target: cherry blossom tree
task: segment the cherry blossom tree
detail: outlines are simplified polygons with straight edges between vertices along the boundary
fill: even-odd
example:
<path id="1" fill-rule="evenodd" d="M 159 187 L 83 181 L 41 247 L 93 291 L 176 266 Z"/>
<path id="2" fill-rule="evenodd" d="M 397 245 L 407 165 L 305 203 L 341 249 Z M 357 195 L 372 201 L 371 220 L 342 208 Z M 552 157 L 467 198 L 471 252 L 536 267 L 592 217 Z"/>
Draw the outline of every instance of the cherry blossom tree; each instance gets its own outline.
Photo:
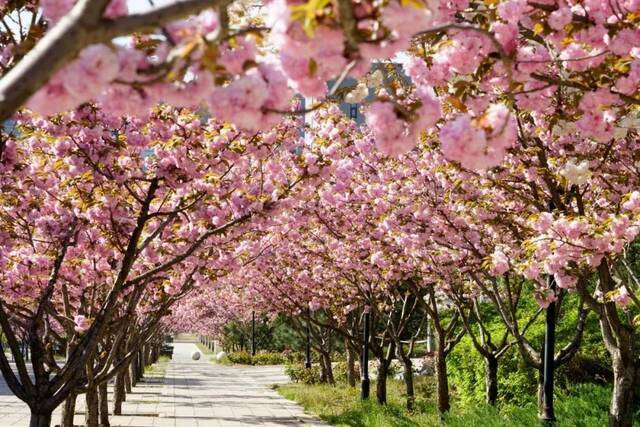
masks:
<path id="1" fill-rule="evenodd" d="M 400 84 L 376 92 L 366 118 L 382 151 L 395 155 L 413 148 L 424 131 L 439 136 L 445 156 L 473 169 L 497 166 L 516 141 L 515 119 L 518 111 L 543 111 L 550 106 L 557 90 L 582 94 L 597 93 L 578 108 L 582 116 L 574 120 L 584 138 L 606 139 L 621 116 L 612 109 L 595 111 L 586 102 L 637 105 L 638 65 L 637 0 L 624 0 L 614 6 L 602 1 L 576 2 L 541 2 L 510 0 L 487 4 L 464 1 L 314 2 L 300 4 L 277 0 L 256 4 L 238 1 L 182 0 L 130 14 L 125 1 L 48 1 L 34 2 L 2 2 L 4 16 L 0 119 L 5 120 L 24 105 L 47 115 L 70 109 L 90 100 L 98 100 L 110 111 L 143 114 L 159 100 L 178 106 L 207 105 L 218 118 L 232 121 L 247 131 L 271 126 L 278 111 L 287 110 L 293 91 L 322 100 L 336 92 L 337 84 L 330 90 L 325 82 L 334 79 L 342 82 L 347 75 L 363 80 L 375 61 L 387 60 L 409 49 L 407 72 L 416 90 L 396 90 Z M 351 99 L 361 98 L 368 92 L 361 83 Z M 22 25 L 8 25 L 10 17 Z"/>
<path id="2" fill-rule="evenodd" d="M 89 106 L 51 122 L 25 115 L 21 119 L 18 137 L 7 144 L 10 155 L 3 164 L 2 232 L 3 240 L 3 298 L 0 307 L 0 323 L 18 367 L 15 374 L 2 352 L 0 367 L 12 391 L 31 407 L 33 425 L 49 425 L 51 411 L 73 392 L 88 391 L 117 374 L 137 353 L 157 329 L 158 322 L 181 296 L 192 288 L 203 286 L 237 265 L 228 253 L 247 227 L 272 210 L 295 189 L 308 172 L 307 167 L 320 169 L 305 159 L 304 151 L 294 150 L 297 139 L 296 122 L 273 129 L 270 133 L 247 135 L 215 121 L 201 122 L 195 115 L 166 108 L 155 111 L 151 122 L 114 118 Z M 25 336 L 31 350 L 34 380 L 30 378 L 17 344 L 19 335 Z M 67 359 L 60 365 L 53 357 L 56 343 L 67 345 Z"/>

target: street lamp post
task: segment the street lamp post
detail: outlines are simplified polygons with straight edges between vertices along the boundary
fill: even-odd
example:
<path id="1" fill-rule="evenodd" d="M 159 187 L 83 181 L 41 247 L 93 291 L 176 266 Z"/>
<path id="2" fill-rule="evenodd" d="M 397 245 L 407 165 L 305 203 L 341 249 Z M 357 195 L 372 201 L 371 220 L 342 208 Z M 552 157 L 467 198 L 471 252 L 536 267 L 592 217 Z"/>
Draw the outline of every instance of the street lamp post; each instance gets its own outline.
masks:
<path id="1" fill-rule="evenodd" d="M 306 337 L 306 341 L 305 364 L 305 368 L 310 369 L 312 365 L 311 360 L 311 353 L 310 332 L 311 334 L 310 327 L 310 308 L 307 308 L 307 320 Z"/>
<path id="2" fill-rule="evenodd" d="M 556 316 L 556 304 L 555 300 L 556 290 L 556 281 L 553 275 L 547 276 L 547 285 L 552 294 L 552 301 L 548 306 L 546 310 L 544 346 L 543 363 L 543 402 L 542 413 L 539 415 L 541 420 L 548 423 L 554 423 L 556 419 L 555 417 L 553 404 L 554 370 L 555 336 Z M 551 200 L 548 206 L 551 213 L 555 208 L 555 203 Z"/>
<path id="3" fill-rule="evenodd" d="M 368 399 L 370 394 L 370 383 L 368 366 L 369 362 L 368 346 L 370 331 L 370 308 L 365 306 L 363 332 L 363 338 L 361 362 L 361 399 L 364 400 Z"/>
<path id="4" fill-rule="evenodd" d="M 556 302 L 552 300 L 546 310 L 544 348 L 543 365 L 543 406 L 541 416 L 541 420 L 552 424 L 555 420 L 553 403 L 554 371 L 555 334 L 556 318 Z M 556 290 L 556 282 L 553 275 L 548 275 L 548 286 L 555 297 Z"/>

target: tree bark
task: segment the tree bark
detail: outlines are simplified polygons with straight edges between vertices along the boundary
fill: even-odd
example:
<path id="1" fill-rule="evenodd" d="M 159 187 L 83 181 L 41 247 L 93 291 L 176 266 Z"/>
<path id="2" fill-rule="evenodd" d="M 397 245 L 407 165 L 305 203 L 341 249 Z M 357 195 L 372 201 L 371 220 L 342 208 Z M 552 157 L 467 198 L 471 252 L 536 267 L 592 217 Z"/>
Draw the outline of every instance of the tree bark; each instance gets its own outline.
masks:
<path id="1" fill-rule="evenodd" d="M 94 43 L 106 43 L 114 38 L 137 32 L 151 31 L 167 23 L 222 4 L 220 0 L 186 0 L 156 8 L 146 13 L 138 13 L 111 20 L 102 19 L 101 14 L 104 7 L 109 1 L 85 0 L 78 3 L 57 25 L 53 26 L 29 53 L 11 71 L 0 78 L 0 123 L 5 121 L 41 87 L 46 83 L 53 74 L 79 53 L 82 48 Z"/>
<path id="2" fill-rule="evenodd" d="M 446 363 L 446 355 L 442 350 L 443 346 L 439 344 L 436 354 L 436 360 L 435 367 L 437 382 L 438 411 L 442 414 L 446 413 L 450 408 L 450 399 L 448 385 L 448 375 Z"/>
<path id="3" fill-rule="evenodd" d="M 142 350 L 138 350 L 137 354 L 137 358 L 136 369 L 137 367 L 136 376 L 136 380 L 139 381 L 144 377 L 144 366 L 145 368 L 143 352 Z"/>
<path id="4" fill-rule="evenodd" d="M 38 412 L 40 413 L 31 412 L 30 418 L 30 422 L 29 427 L 50 427 L 52 415 L 51 412 Z"/>
<path id="5" fill-rule="evenodd" d="M 404 367 L 403 378 L 405 383 L 406 395 L 406 407 L 408 411 L 414 411 L 415 401 L 414 378 L 412 367 L 412 360 L 408 357 L 404 357 L 401 359 Z"/>
<path id="6" fill-rule="evenodd" d="M 320 371 L 320 375 L 319 382 L 323 384 L 328 382 L 327 381 L 327 371 L 324 360 L 321 356 L 319 361 Z"/>
<path id="7" fill-rule="evenodd" d="M 113 415 L 122 415 L 122 404 L 125 399 L 125 377 L 126 369 L 123 369 L 116 375 L 114 384 L 113 409 Z"/>
<path id="8" fill-rule="evenodd" d="M 77 398 L 77 394 L 72 392 L 65 400 L 62 408 L 61 421 L 61 427 L 74 427 L 75 406 Z"/>
<path id="9" fill-rule="evenodd" d="M 138 359 L 137 355 L 131 358 L 131 360 L 129 373 L 130 385 L 131 387 L 135 387 L 137 383 L 138 379 L 137 375 L 138 371 Z M 131 392 L 131 390 L 127 390 L 127 392 Z"/>
<path id="10" fill-rule="evenodd" d="M 123 402 L 126 401 L 126 394 L 132 392 L 132 386 L 131 373 L 131 369 L 130 365 L 123 369 L 123 376 L 125 389 L 125 393 L 124 393 L 122 398 Z"/>
<path id="11" fill-rule="evenodd" d="M 612 365 L 614 374 L 613 391 L 609 414 L 609 427 L 632 427 L 633 421 L 634 397 L 634 393 L 636 374 L 636 367 L 633 360 L 633 355 L 629 354 L 621 354 L 621 351 L 616 355 L 612 355 Z"/>
<path id="12" fill-rule="evenodd" d="M 541 366 L 538 370 L 538 379 L 537 396 L 537 400 L 538 414 L 540 417 L 543 413 L 544 401 L 544 374 Z"/>
<path id="13" fill-rule="evenodd" d="M 87 387 L 87 391 L 85 395 L 86 403 L 85 426 L 88 427 L 98 427 L 98 422 L 99 418 L 98 413 L 98 399 L 97 388 L 94 383 L 93 385 Z"/>
<path id="14" fill-rule="evenodd" d="M 143 369 L 151 364 L 150 359 L 150 347 L 148 344 L 143 346 L 141 351 L 143 363 L 142 362 Z"/>
<path id="15" fill-rule="evenodd" d="M 325 371 L 325 379 L 327 383 L 331 384 L 335 384 L 334 376 L 333 373 L 331 357 L 329 353 L 322 353 L 321 356 L 322 360 Z"/>
<path id="16" fill-rule="evenodd" d="M 157 362 L 159 358 L 159 344 L 155 343 L 151 346 L 151 362 L 152 364 Z"/>
<path id="17" fill-rule="evenodd" d="M 495 406 L 497 402 L 498 388 L 498 359 L 493 356 L 485 357 L 485 374 L 486 396 L 486 403 L 492 406 Z"/>
<path id="18" fill-rule="evenodd" d="M 376 394 L 377 402 L 381 405 L 385 405 L 387 402 L 387 379 L 389 363 L 385 359 L 379 360 L 377 377 L 376 384 Z"/>
<path id="19" fill-rule="evenodd" d="M 346 341 L 347 341 L 345 338 L 346 362 L 346 376 L 347 384 L 351 387 L 355 387 L 356 385 L 355 357 L 354 356 L 353 351 Z"/>
<path id="20" fill-rule="evenodd" d="M 98 388 L 99 410 L 99 415 L 100 423 L 101 427 L 110 427 L 109 417 L 108 398 L 108 388 L 107 381 L 104 381 L 99 384 Z"/>

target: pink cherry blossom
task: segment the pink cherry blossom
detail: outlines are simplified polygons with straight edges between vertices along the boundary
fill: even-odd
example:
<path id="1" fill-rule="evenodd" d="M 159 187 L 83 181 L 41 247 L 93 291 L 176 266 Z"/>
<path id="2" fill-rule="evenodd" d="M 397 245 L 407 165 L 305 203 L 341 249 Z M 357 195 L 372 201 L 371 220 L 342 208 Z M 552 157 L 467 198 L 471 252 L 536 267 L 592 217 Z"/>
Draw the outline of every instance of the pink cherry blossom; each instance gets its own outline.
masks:
<path id="1" fill-rule="evenodd" d="M 622 287 L 616 291 L 611 297 L 612 300 L 618 305 L 622 306 L 626 306 L 631 302 L 631 298 L 626 288 L 627 287 Z"/>
<path id="2" fill-rule="evenodd" d="M 84 333 L 89 328 L 90 324 L 88 320 L 85 316 L 81 315 L 78 315 L 74 316 L 74 323 L 75 325 L 74 330 L 78 333 Z"/>

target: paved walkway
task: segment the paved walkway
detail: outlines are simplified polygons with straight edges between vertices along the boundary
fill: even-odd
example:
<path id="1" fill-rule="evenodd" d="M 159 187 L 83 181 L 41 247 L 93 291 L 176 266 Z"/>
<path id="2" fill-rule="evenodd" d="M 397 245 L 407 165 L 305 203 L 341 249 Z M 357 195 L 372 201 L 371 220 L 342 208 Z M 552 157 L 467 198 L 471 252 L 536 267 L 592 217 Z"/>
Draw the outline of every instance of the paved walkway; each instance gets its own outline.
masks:
<path id="1" fill-rule="evenodd" d="M 110 416 L 112 426 L 167 427 L 215 427 L 292 426 L 296 427 L 325 425 L 306 415 L 301 407 L 282 397 L 269 386 L 289 382 L 281 367 L 230 367 L 212 364 L 205 355 L 198 361 L 193 361 L 190 356 L 197 348 L 193 342 L 175 342 L 173 360 L 168 365 L 164 382 L 154 378 L 138 383 L 123 405 L 123 416 Z M 28 426 L 29 414 L 27 406 L 14 397 L 0 378 L 0 426 Z M 78 414 L 74 420 L 76 425 L 84 425 L 84 396 L 78 398 Z M 58 409 L 53 416 L 54 425 L 59 423 L 60 415 Z"/>
<path id="2" fill-rule="evenodd" d="M 305 414 L 298 405 L 282 397 L 269 387 L 273 384 L 288 382 L 288 378 L 283 374 L 282 367 L 231 367 L 213 364 L 204 358 L 198 361 L 191 360 L 191 355 L 197 348 L 193 343 L 178 343 L 175 346 L 173 359 L 167 371 L 165 387 L 163 391 L 163 403 L 159 408 L 163 426 L 233 427 L 248 426 L 318 426 L 323 425 Z"/>

